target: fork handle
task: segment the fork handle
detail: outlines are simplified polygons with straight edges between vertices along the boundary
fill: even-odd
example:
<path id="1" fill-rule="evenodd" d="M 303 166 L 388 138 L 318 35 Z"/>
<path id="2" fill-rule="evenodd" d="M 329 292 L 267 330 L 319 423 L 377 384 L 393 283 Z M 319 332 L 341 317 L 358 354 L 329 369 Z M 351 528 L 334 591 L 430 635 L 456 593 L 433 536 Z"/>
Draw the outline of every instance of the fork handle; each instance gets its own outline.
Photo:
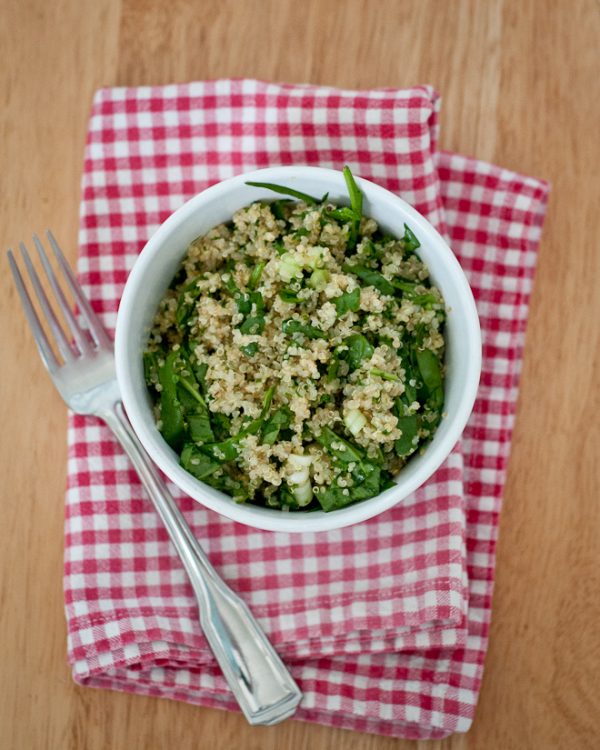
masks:
<path id="1" fill-rule="evenodd" d="M 302 698 L 302 693 L 245 603 L 220 578 L 183 517 L 168 489 L 133 430 L 119 401 L 113 409 L 99 415 L 105 421 L 130 458 L 168 532 L 192 584 L 198 603 L 201 627 L 217 661 L 240 707 L 250 724 L 275 724 L 293 715 Z"/>

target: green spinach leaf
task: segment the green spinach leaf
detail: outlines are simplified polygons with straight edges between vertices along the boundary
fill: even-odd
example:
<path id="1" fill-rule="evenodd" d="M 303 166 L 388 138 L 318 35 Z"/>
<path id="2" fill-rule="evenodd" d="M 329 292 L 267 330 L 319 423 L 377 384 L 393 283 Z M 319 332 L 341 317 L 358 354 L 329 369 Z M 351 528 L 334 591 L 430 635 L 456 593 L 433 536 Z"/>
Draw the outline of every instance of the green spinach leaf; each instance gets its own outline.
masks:
<path id="1" fill-rule="evenodd" d="M 185 425 L 183 407 L 178 397 L 177 386 L 179 380 L 175 370 L 175 364 L 178 359 L 178 353 L 172 351 L 167 356 L 162 367 L 158 368 L 158 379 L 161 386 L 160 397 L 161 432 L 168 444 L 175 450 L 180 450 L 184 437 Z"/>
<path id="2" fill-rule="evenodd" d="M 332 301 L 336 308 L 337 317 L 341 317 L 349 311 L 355 312 L 359 310 L 360 304 L 360 288 L 356 287 L 352 292 L 346 292 L 335 298 Z"/>
<path id="3" fill-rule="evenodd" d="M 263 443 L 271 445 L 277 441 L 281 430 L 288 428 L 291 422 L 292 415 L 289 409 L 284 406 L 278 409 L 265 421 L 261 431 Z"/>
<path id="4" fill-rule="evenodd" d="M 179 295 L 175 317 L 177 328 L 182 329 L 193 313 L 196 301 L 200 294 L 200 290 L 197 283 L 201 277 L 197 277 L 184 286 Z"/>
<path id="5" fill-rule="evenodd" d="M 343 463 L 360 462 L 364 456 L 363 450 L 349 441 L 335 433 L 331 428 L 325 426 L 315 438 L 332 456 Z"/>
<path id="6" fill-rule="evenodd" d="M 301 334 L 311 339 L 326 339 L 327 335 L 320 329 L 309 324 L 302 323 L 301 321 L 291 318 L 290 318 L 283 321 L 282 326 L 282 331 L 287 334 Z"/>
<path id="7" fill-rule="evenodd" d="M 193 445 L 187 444 L 181 453 L 180 462 L 183 468 L 198 479 L 202 480 L 211 475 L 221 467 L 221 463 L 214 460 L 200 451 Z"/>
<path id="8" fill-rule="evenodd" d="M 350 264 L 346 263 L 342 268 L 346 271 L 352 273 L 359 277 L 367 286 L 372 286 L 385 295 L 390 296 L 394 296 L 394 286 L 379 272 L 364 266 L 356 264 Z"/>
<path id="9" fill-rule="evenodd" d="M 290 289 L 284 288 L 279 291 L 279 297 L 285 302 L 291 304 L 297 304 L 303 302 L 302 298 L 298 297 L 296 292 Z"/>
<path id="10" fill-rule="evenodd" d="M 374 348 L 362 334 L 352 334 L 343 340 L 342 345 L 347 347 L 347 349 L 340 349 L 338 356 L 348 362 L 349 367 L 351 372 L 358 368 L 363 360 L 370 360 L 374 352 Z"/>
<path id="11" fill-rule="evenodd" d="M 406 457 L 414 452 L 418 448 L 415 439 L 418 435 L 419 417 L 415 414 L 411 415 L 403 416 L 398 416 L 398 427 L 402 433 L 401 437 L 395 441 L 395 451 L 398 456 L 402 457 Z"/>
<path id="12" fill-rule="evenodd" d="M 439 409 L 443 404 L 443 386 L 441 364 L 439 359 L 435 353 L 429 349 L 416 350 L 416 357 L 417 363 L 423 382 L 425 388 L 428 394 L 429 402 L 434 409 Z"/>
<path id="13" fill-rule="evenodd" d="M 414 251 L 421 246 L 419 241 L 411 230 L 406 223 L 404 225 L 405 233 L 402 239 L 404 249 L 410 252 Z"/>

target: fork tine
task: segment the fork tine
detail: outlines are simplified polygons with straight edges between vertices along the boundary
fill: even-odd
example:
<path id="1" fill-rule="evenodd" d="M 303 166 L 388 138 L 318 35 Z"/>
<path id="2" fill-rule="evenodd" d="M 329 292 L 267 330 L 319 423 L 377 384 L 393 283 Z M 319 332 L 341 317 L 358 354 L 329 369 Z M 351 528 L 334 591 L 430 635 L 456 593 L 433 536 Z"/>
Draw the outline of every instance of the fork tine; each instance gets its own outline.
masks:
<path id="1" fill-rule="evenodd" d="M 46 233 L 55 255 L 60 265 L 71 291 L 76 299 L 80 310 L 88 325 L 90 331 L 98 346 L 112 349 L 112 342 L 105 329 L 82 290 L 51 231 L 48 229 Z"/>
<path id="2" fill-rule="evenodd" d="M 24 260 L 35 292 L 46 319 L 51 329 L 60 352 L 65 361 L 71 361 L 74 357 L 71 347 L 58 320 L 43 288 L 25 245 L 21 241 L 20 248 Z"/>
<path id="3" fill-rule="evenodd" d="M 52 374 L 59 368 L 59 363 L 52 349 L 35 310 L 33 306 L 17 264 L 11 249 L 7 253 L 11 270 L 14 280 L 24 311 L 32 332 L 41 357 L 48 371 Z"/>
<path id="4" fill-rule="evenodd" d="M 67 322 L 81 353 L 85 353 L 91 351 L 90 342 L 79 325 L 66 299 L 48 259 L 41 242 L 37 235 L 33 235 L 33 240 L 44 268 L 47 277 L 51 285 L 57 302 Z"/>

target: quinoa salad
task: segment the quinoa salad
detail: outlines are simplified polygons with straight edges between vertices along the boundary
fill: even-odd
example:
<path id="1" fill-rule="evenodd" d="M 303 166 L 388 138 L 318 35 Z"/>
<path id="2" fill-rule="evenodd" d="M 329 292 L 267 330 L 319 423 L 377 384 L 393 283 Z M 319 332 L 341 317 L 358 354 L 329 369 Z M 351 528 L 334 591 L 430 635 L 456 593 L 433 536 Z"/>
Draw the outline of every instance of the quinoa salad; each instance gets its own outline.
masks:
<path id="1" fill-rule="evenodd" d="M 339 205 L 277 185 L 248 183 L 287 196 L 252 203 L 190 244 L 180 268 L 158 307 L 144 356 L 144 370 L 158 429 L 180 457 L 181 465 L 196 478 L 230 495 L 236 502 L 248 502 L 284 511 L 335 510 L 377 495 L 394 484 L 393 477 L 431 439 L 442 417 L 443 404 L 445 304 L 418 255 L 419 241 L 406 224 L 402 238 L 389 236 L 362 212 L 362 194 L 348 168 L 344 169 L 350 205 Z"/>

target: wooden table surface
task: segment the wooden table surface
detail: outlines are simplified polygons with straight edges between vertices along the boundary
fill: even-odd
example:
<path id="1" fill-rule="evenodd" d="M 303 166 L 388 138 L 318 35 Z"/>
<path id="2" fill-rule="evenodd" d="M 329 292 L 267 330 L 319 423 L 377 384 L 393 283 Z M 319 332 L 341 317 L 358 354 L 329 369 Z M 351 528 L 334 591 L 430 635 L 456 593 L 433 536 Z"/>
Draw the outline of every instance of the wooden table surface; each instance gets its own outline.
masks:
<path id="1" fill-rule="evenodd" d="M 7 247 L 50 225 L 75 259 L 80 176 L 88 113 L 94 90 L 100 86 L 154 84 L 233 76 L 360 88 L 431 83 L 443 94 L 441 146 L 547 179 L 553 184 L 531 308 L 517 421 L 502 519 L 490 646 L 478 712 L 470 733 L 440 742 L 410 743 L 289 721 L 275 728 L 249 728 L 240 716 L 168 701 L 75 687 L 67 665 L 61 581 L 66 413 L 38 359 L 6 271 L 2 275 L 2 378 L 0 382 L 2 507 L 0 534 L 0 747 L 12 750 L 138 748 L 289 750 L 342 747 L 353 750 L 425 747 L 458 750 L 600 748 L 600 583 L 599 408 L 600 232 L 599 68 L 600 8 L 594 0 L 347 0 L 198 0 L 29 0 L 1 0 L 1 243 Z"/>

